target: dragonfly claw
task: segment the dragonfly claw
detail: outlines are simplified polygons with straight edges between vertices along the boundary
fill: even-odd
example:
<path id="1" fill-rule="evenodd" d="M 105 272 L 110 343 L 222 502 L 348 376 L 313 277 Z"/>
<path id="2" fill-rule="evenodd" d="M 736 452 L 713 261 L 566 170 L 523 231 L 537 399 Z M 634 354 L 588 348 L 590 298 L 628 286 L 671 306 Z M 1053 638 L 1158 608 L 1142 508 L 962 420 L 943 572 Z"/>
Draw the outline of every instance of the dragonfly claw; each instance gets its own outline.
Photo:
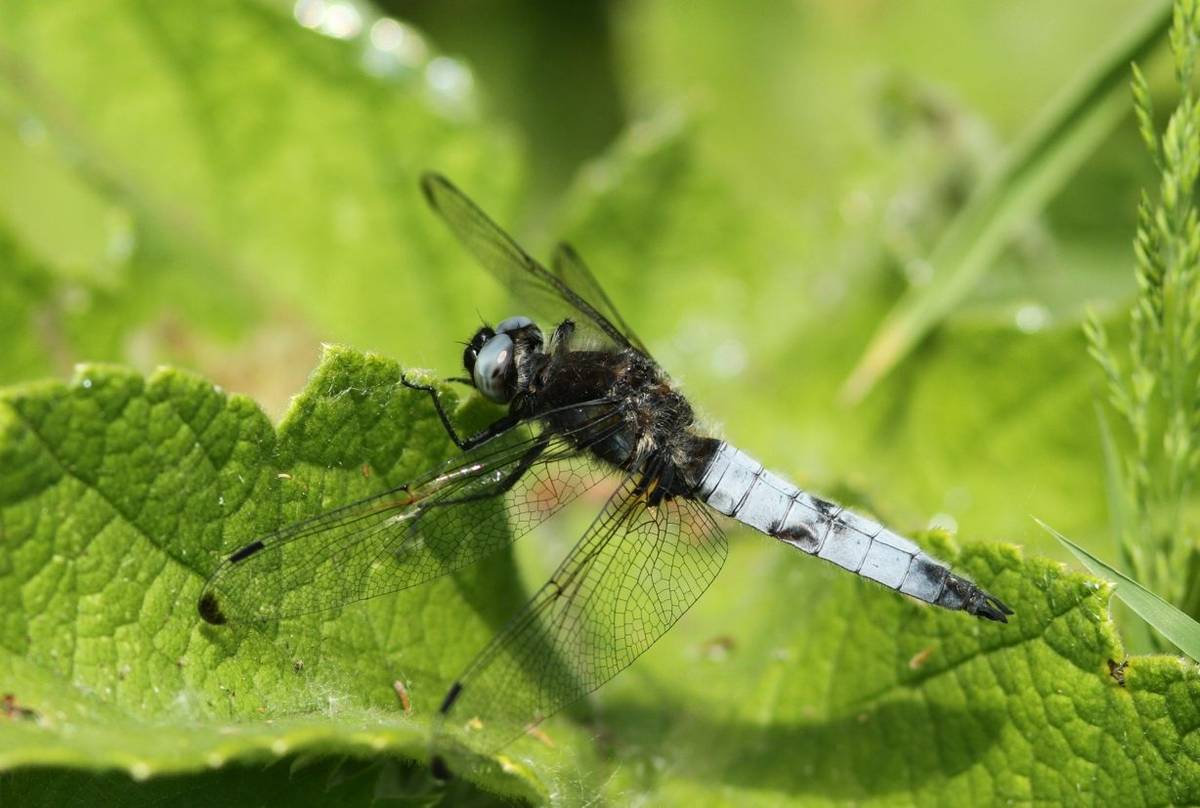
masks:
<path id="1" fill-rule="evenodd" d="M 946 578 L 941 594 L 935 604 L 948 609 L 962 610 L 976 616 L 998 622 L 1007 623 L 1007 616 L 1013 614 L 1013 610 L 996 597 L 984 591 L 968 579 L 954 574 L 949 574 Z"/>
<path id="2" fill-rule="evenodd" d="M 1008 623 L 1007 616 L 1015 612 L 999 599 L 981 590 L 976 590 L 968 600 L 965 609 L 968 613 L 997 622 Z"/>

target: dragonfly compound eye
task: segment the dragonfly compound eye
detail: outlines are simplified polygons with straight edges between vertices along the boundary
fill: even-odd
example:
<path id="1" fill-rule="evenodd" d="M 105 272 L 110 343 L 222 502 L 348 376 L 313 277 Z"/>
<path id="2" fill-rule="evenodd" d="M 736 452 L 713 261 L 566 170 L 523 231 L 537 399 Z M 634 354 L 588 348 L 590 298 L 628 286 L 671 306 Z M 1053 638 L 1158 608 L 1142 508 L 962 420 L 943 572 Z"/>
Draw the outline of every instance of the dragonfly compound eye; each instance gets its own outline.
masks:
<path id="1" fill-rule="evenodd" d="M 463 364 L 468 374 L 473 374 L 474 368 L 479 352 L 488 341 L 495 335 L 495 331 L 487 326 L 483 326 L 475 333 L 470 342 L 465 345 L 463 356 Z"/>
<path id="2" fill-rule="evenodd" d="M 490 338 L 478 353 L 472 373 L 476 388 L 492 401 L 503 404 L 512 399 L 512 382 L 514 378 L 513 341 L 507 334 L 500 333 Z"/>
<path id="3" fill-rule="evenodd" d="M 499 323 L 495 329 L 497 333 L 508 333 L 534 324 L 530 318 L 522 316 L 514 316 L 506 319 Z"/>

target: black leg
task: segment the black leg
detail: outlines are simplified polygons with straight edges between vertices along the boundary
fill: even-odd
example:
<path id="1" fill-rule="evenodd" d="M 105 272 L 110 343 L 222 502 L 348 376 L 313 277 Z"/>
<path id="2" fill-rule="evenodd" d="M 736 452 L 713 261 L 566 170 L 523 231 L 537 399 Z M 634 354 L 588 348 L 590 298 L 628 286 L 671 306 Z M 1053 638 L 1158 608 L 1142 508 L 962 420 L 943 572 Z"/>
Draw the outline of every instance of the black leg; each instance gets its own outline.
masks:
<path id="1" fill-rule="evenodd" d="M 663 462 L 657 476 L 657 483 L 647 498 L 647 503 L 650 507 L 654 507 L 661 503 L 664 499 L 670 499 L 671 496 L 670 491 L 674 484 L 674 476 L 675 474 L 673 464 L 667 462 Z"/>
<path id="2" fill-rule="evenodd" d="M 450 438 L 458 448 L 464 451 L 475 448 L 517 425 L 522 420 L 508 414 L 471 436 L 464 438 L 459 436 L 450 420 L 450 416 L 442 405 L 442 396 L 438 395 L 438 389 L 431 384 L 420 384 L 408 381 L 408 377 L 401 374 L 399 382 L 410 390 L 424 390 L 433 402 L 433 408 Z"/>
<path id="3" fill-rule="evenodd" d="M 636 485 L 633 492 L 635 496 L 645 495 L 660 479 L 663 466 L 663 462 L 659 453 L 655 452 L 648 459 L 643 469 L 641 478 Z M 648 497 L 648 504 L 657 504 L 657 500 L 650 501 L 654 495 L 652 491 Z"/>
<path id="4" fill-rule="evenodd" d="M 488 499 L 500 496 L 512 489 L 519 480 L 543 452 L 550 442 L 550 436 L 545 435 L 526 451 L 521 457 L 514 468 L 489 490 L 464 496 L 431 503 L 427 508 L 444 507 Z"/>
<path id="5" fill-rule="evenodd" d="M 575 323 L 569 319 L 564 319 L 556 328 L 552 336 L 551 343 L 551 350 L 556 355 L 560 355 L 570 350 L 570 345 L 572 337 L 576 328 Z"/>
<path id="6" fill-rule="evenodd" d="M 401 383 L 410 389 L 427 392 L 430 396 L 437 414 L 445 429 L 452 440 L 460 449 L 465 449 L 464 443 L 454 428 L 440 400 L 440 395 L 437 389 L 431 385 L 415 383 L 408 380 L 406 376 L 401 374 Z"/>
<path id="7" fill-rule="evenodd" d="M 456 443 L 462 451 L 466 451 L 476 447 L 506 432 L 521 423 L 524 419 L 511 414 L 507 414 L 478 432 Z"/>
<path id="8" fill-rule="evenodd" d="M 410 529 L 415 531 L 424 518 L 426 514 L 436 509 L 491 499 L 502 496 L 514 487 L 517 482 L 538 458 L 549 443 L 550 436 L 546 435 L 527 450 L 511 471 L 487 490 L 459 497 L 422 504 L 410 524 Z M 449 708 L 450 696 L 442 708 L 443 712 Z"/>
<path id="9" fill-rule="evenodd" d="M 460 450 L 466 451 L 483 443 L 515 426 L 521 419 L 510 414 L 501 418 L 476 434 L 462 439 L 455 429 L 441 402 L 438 390 L 432 385 L 421 384 L 409 381 L 402 373 L 401 380 L 402 384 L 408 388 L 429 393 L 436 412 L 447 433 L 451 439 Z"/>

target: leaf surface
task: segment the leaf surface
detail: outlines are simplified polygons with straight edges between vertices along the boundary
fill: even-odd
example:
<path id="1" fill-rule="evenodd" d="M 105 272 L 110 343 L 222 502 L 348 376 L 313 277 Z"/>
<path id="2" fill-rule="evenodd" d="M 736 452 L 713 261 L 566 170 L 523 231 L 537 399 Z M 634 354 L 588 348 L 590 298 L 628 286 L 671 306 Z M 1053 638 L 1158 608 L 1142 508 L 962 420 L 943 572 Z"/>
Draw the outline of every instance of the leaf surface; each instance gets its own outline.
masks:
<path id="1" fill-rule="evenodd" d="M 147 379 L 111 366 L 87 366 L 69 384 L 47 383 L 11 389 L 0 400 L 0 523 L 4 538 L 0 671 L 21 712 L 0 723 L 0 764 L 125 770 L 135 779 L 208 770 L 293 756 L 425 759 L 427 722 L 448 682 L 522 599 L 507 555 L 491 558 L 469 572 L 329 614 L 235 629 L 208 627 L 196 618 L 194 600 L 219 551 L 275 526 L 407 478 L 447 454 L 447 442 L 422 397 L 398 386 L 394 362 L 332 348 L 276 432 L 253 404 L 188 374 L 166 369 Z M 640 795 L 678 805 L 714 793 L 731 802 L 767 796 L 783 805 L 842 800 L 932 802 L 951 794 L 970 801 L 1127 799 L 1135 782 L 1146 803 L 1185 802 L 1200 795 L 1200 764 L 1187 739 L 1196 728 L 1200 681 L 1192 665 L 1166 658 L 1133 658 L 1121 686 L 1109 675 L 1107 661 L 1124 659 L 1107 614 L 1108 587 L 1000 546 L 977 546 L 962 554 L 958 565 L 1017 609 L 1013 624 L 995 625 L 919 606 L 757 536 L 736 540 L 731 564 L 694 613 L 642 660 L 598 695 L 595 713 L 573 711 L 547 722 L 544 742 L 528 737 L 463 775 L 493 792 L 573 804 L 600 789 L 616 802 Z M 414 709 L 406 716 L 391 687 L 404 680 Z M 953 559 L 954 547 L 933 535 L 934 551 Z M 10 788 L 39 783 L 25 773 Z"/>
<path id="2" fill-rule="evenodd" d="M 45 383 L 13 389 L 0 398 L 0 599 L 6 606 L 0 645 L 0 679 L 19 707 L 35 711 L 25 719 L 0 722 L 0 765 L 48 764 L 124 769 L 136 778 L 219 767 L 231 761 L 270 760 L 290 753 L 395 754 L 424 761 L 427 722 L 452 678 L 522 599 L 511 563 L 504 554 L 460 575 L 344 610 L 266 625 L 216 628 L 200 622 L 195 605 L 200 587 L 222 554 L 279 525 L 411 478 L 445 458 L 450 445 L 425 396 L 400 386 L 396 363 L 332 348 L 276 432 L 255 404 L 186 373 L 166 369 L 147 379 L 113 366 L 85 366 L 69 384 Z M 413 713 L 404 715 L 392 683 L 405 682 Z"/>

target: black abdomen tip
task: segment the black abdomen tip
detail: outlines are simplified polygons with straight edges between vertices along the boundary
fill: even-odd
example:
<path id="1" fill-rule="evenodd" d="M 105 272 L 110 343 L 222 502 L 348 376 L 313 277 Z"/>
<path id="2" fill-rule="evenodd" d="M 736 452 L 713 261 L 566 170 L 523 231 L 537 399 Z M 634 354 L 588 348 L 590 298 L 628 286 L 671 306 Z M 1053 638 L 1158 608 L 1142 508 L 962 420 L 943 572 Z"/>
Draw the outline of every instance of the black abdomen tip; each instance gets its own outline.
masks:
<path id="1" fill-rule="evenodd" d="M 200 615 L 207 623 L 214 625 L 221 625 L 226 624 L 227 620 L 221 609 L 219 599 L 211 592 L 205 592 L 198 601 L 197 608 Z"/>
<path id="2" fill-rule="evenodd" d="M 973 599 L 969 602 L 968 611 L 976 616 L 998 622 L 1008 623 L 1007 617 L 1014 614 L 1013 610 L 997 598 L 978 589 L 978 597 Z"/>

